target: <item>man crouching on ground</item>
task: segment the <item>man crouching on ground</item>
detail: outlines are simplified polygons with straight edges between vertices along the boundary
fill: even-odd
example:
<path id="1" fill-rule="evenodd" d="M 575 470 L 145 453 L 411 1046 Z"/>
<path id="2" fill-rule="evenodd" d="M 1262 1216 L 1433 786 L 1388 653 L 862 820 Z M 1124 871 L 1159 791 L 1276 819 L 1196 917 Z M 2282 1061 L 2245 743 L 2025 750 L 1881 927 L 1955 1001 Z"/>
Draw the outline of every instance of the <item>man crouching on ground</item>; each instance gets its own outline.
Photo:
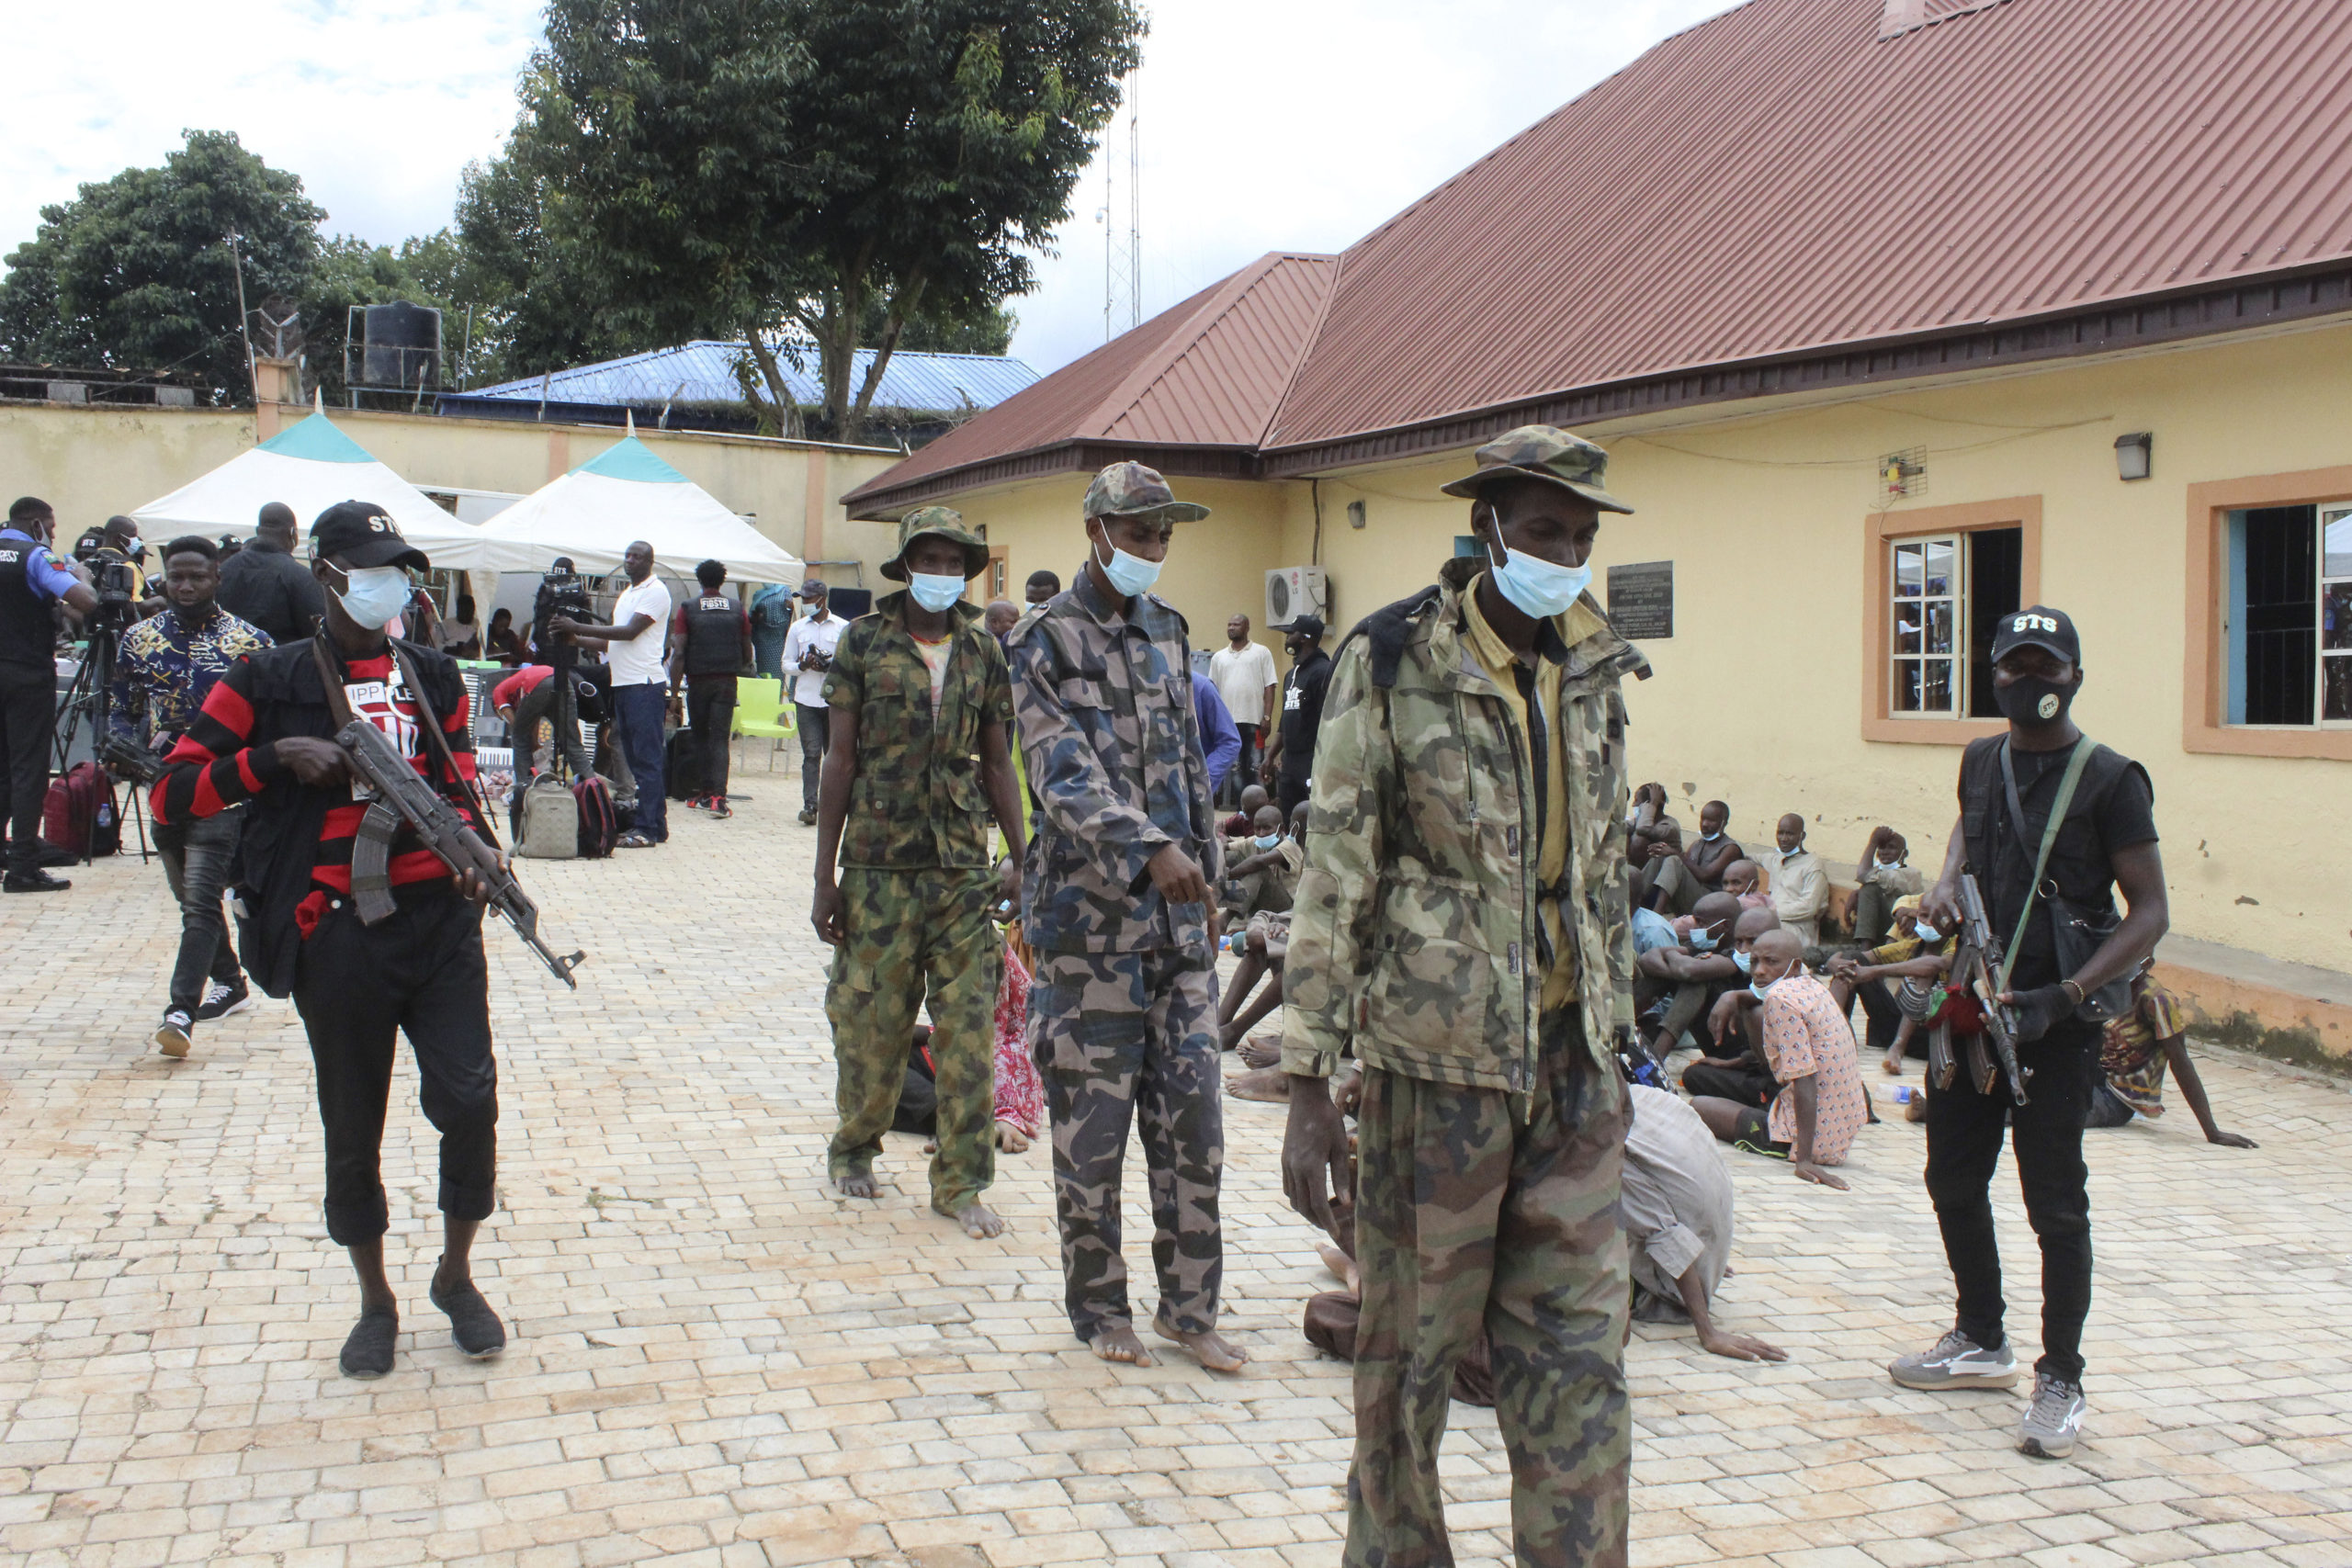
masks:
<path id="1" fill-rule="evenodd" d="M 930 506 L 910 513 L 901 523 L 898 553 L 879 569 L 885 577 L 910 584 L 848 626 L 822 684 L 831 716 L 821 779 L 813 919 L 819 936 L 836 949 L 826 1002 L 836 1050 L 839 1126 L 829 1151 L 829 1174 L 843 1197 L 876 1198 L 873 1162 L 899 1102 L 917 1011 L 928 994 L 937 1096 L 937 1134 L 931 1170 L 932 1207 L 979 1239 L 1000 1235 L 1003 1223 L 979 1198 L 993 1180 L 994 1009 L 1002 970 L 1002 941 L 990 917 L 995 905 L 1018 897 L 1023 830 L 1007 735 L 1012 696 L 1002 651 L 962 592 L 988 562 L 987 547 L 951 508 Z M 993 815 L 1009 852 L 991 869 L 987 829 Z"/>
<path id="2" fill-rule="evenodd" d="M 1521 1564 L 1623 1565 L 1627 1555 L 1631 1425 L 1623 1360 L 1631 1282 L 1618 1202 L 1629 1104 L 1611 1048 L 1632 1034 L 1634 956 L 1623 821 L 1627 797 L 1621 674 L 1647 671 L 1586 592 L 1600 511 L 1630 512 L 1603 488 L 1605 453 L 1551 426 L 1528 426 L 1479 448 L 1476 473 L 1444 489 L 1467 499 L 1485 557 L 1449 561 L 1442 585 L 1372 615 L 1344 645 L 1334 671 L 1314 764 L 1306 863 L 1293 909 L 1283 1066 L 1292 1076 L 1283 1180 L 1295 1208 L 1329 1228 L 1325 1174 L 1344 1175 L 1347 1137 L 1325 1083 L 1349 1047 L 1363 1065 L 1354 1224 L 1363 1295 L 1354 1373 L 1357 1427 L 1345 1562 L 1354 1568 L 1450 1563 L 1437 1462 L 1454 1365 L 1483 1328 L 1490 1337 L 1498 1422 L 1511 1459 L 1513 1529 Z"/>

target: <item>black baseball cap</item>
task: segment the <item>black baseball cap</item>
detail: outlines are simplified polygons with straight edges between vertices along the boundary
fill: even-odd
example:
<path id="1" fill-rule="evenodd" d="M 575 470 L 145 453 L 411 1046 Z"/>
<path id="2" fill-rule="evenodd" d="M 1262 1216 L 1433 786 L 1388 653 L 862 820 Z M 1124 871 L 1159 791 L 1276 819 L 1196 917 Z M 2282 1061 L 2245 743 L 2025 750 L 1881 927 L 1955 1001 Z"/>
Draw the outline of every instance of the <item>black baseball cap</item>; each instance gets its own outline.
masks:
<path id="1" fill-rule="evenodd" d="M 1297 635 L 1316 638 L 1321 637 L 1326 632 L 1325 623 L 1319 616 L 1312 614 L 1305 614 L 1297 616 L 1291 621 L 1274 628 L 1287 635 Z"/>
<path id="2" fill-rule="evenodd" d="M 2042 605 L 2035 605 L 2001 617 L 1991 649 L 1991 660 L 1996 663 L 2007 653 L 2019 647 L 2039 647 L 2075 665 L 2080 662 L 2080 643 L 2071 618 L 2064 612 Z"/>
<path id="3" fill-rule="evenodd" d="M 352 500 L 334 504 L 318 515 L 311 529 L 311 558 L 330 558 L 348 567 L 368 568 L 399 566 L 422 570 L 430 570 L 429 557 L 406 542 L 391 517 L 378 504 Z"/>

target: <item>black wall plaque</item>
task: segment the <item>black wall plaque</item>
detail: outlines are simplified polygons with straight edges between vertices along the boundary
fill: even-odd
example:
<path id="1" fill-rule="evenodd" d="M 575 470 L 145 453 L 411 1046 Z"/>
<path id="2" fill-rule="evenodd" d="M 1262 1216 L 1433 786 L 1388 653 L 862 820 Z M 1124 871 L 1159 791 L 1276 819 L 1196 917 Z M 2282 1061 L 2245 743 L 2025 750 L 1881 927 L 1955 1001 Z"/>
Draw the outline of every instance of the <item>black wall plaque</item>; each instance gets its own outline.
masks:
<path id="1" fill-rule="evenodd" d="M 1673 637 L 1673 563 L 1669 560 L 1609 567 L 1607 576 L 1609 617 L 1619 635 L 1632 640 L 1655 640 Z"/>

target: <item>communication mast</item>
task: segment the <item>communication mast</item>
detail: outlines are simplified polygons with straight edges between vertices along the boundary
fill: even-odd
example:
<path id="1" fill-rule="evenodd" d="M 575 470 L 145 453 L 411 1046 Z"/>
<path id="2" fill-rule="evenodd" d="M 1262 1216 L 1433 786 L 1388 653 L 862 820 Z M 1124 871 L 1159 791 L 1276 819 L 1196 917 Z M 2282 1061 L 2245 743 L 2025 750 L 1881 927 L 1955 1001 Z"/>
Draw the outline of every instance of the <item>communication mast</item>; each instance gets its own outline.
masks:
<path id="1" fill-rule="evenodd" d="M 1117 184 L 1120 152 L 1108 133 L 1104 139 L 1105 197 L 1097 219 L 1105 229 L 1104 322 L 1105 342 L 1142 322 L 1142 259 L 1140 237 L 1140 161 L 1136 78 L 1131 74 L 1125 82 L 1125 120 L 1126 208 L 1123 231 L 1120 221 Z"/>

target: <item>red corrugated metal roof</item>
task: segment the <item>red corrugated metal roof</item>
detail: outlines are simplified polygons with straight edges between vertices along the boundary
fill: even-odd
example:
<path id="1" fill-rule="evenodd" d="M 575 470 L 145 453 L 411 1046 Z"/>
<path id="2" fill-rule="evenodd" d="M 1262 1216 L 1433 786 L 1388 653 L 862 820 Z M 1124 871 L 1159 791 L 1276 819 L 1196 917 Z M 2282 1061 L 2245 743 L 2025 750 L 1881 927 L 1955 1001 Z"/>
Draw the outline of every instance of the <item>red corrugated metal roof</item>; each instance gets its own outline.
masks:
<path id="1" fill-rule="evenodd" d="M 854 509 L 874 493 L 899 491 L 951 472 L 1010 455 L 1057 446 L 1102 444 L 1256 448 L 1261 442 L 1329 293 L 1335 267 L 1331 256 L 1275 252 L 1251 264 L 922 447 L 906 460 L 843 498 Z"/>
<path id="2" fill-rule="evenodd" d="M 2352 3 L 2336 0 L 1753 0 L 1666 41 L 1452 179 L 1338 257 L 1270 256 L 979 417 L 854 492 L 875 503 L 1005 476 L 1023 453 L 1035 472 L 1054 467 L 1040 448 L 1098 435 L 1167 449 L 1242 446 L 1267 471 L 1300 471 L 1419 446 L 1463 446 L 1505 417 L 1591 418 L 1623 392 L 1678 380 L 1669 403 L 2107 347 L 2342 310 L 2352 303 L 2352 122 L 2340 105 L 2352 67 Z M 1941 362 L 1919 345 L 1959 345 Z"/>
<path id="3" fill-rule="evenodd" d="M 1323 326 L 1278 416 L 1269 446 L 1308 444 L 1642 375 L 2007 320 L 2352 255 L 2352 117 L 2342 113 L 2342 85 L 2352 66 L 2352 6 L 2333 0 L 2020 0 L 1962 14 L 1931 4 L 1935 24 L 1881 40 L 1882 0 L 1755 0 L 1675 37 L 1512 141 L 1347 251 Z"/>

